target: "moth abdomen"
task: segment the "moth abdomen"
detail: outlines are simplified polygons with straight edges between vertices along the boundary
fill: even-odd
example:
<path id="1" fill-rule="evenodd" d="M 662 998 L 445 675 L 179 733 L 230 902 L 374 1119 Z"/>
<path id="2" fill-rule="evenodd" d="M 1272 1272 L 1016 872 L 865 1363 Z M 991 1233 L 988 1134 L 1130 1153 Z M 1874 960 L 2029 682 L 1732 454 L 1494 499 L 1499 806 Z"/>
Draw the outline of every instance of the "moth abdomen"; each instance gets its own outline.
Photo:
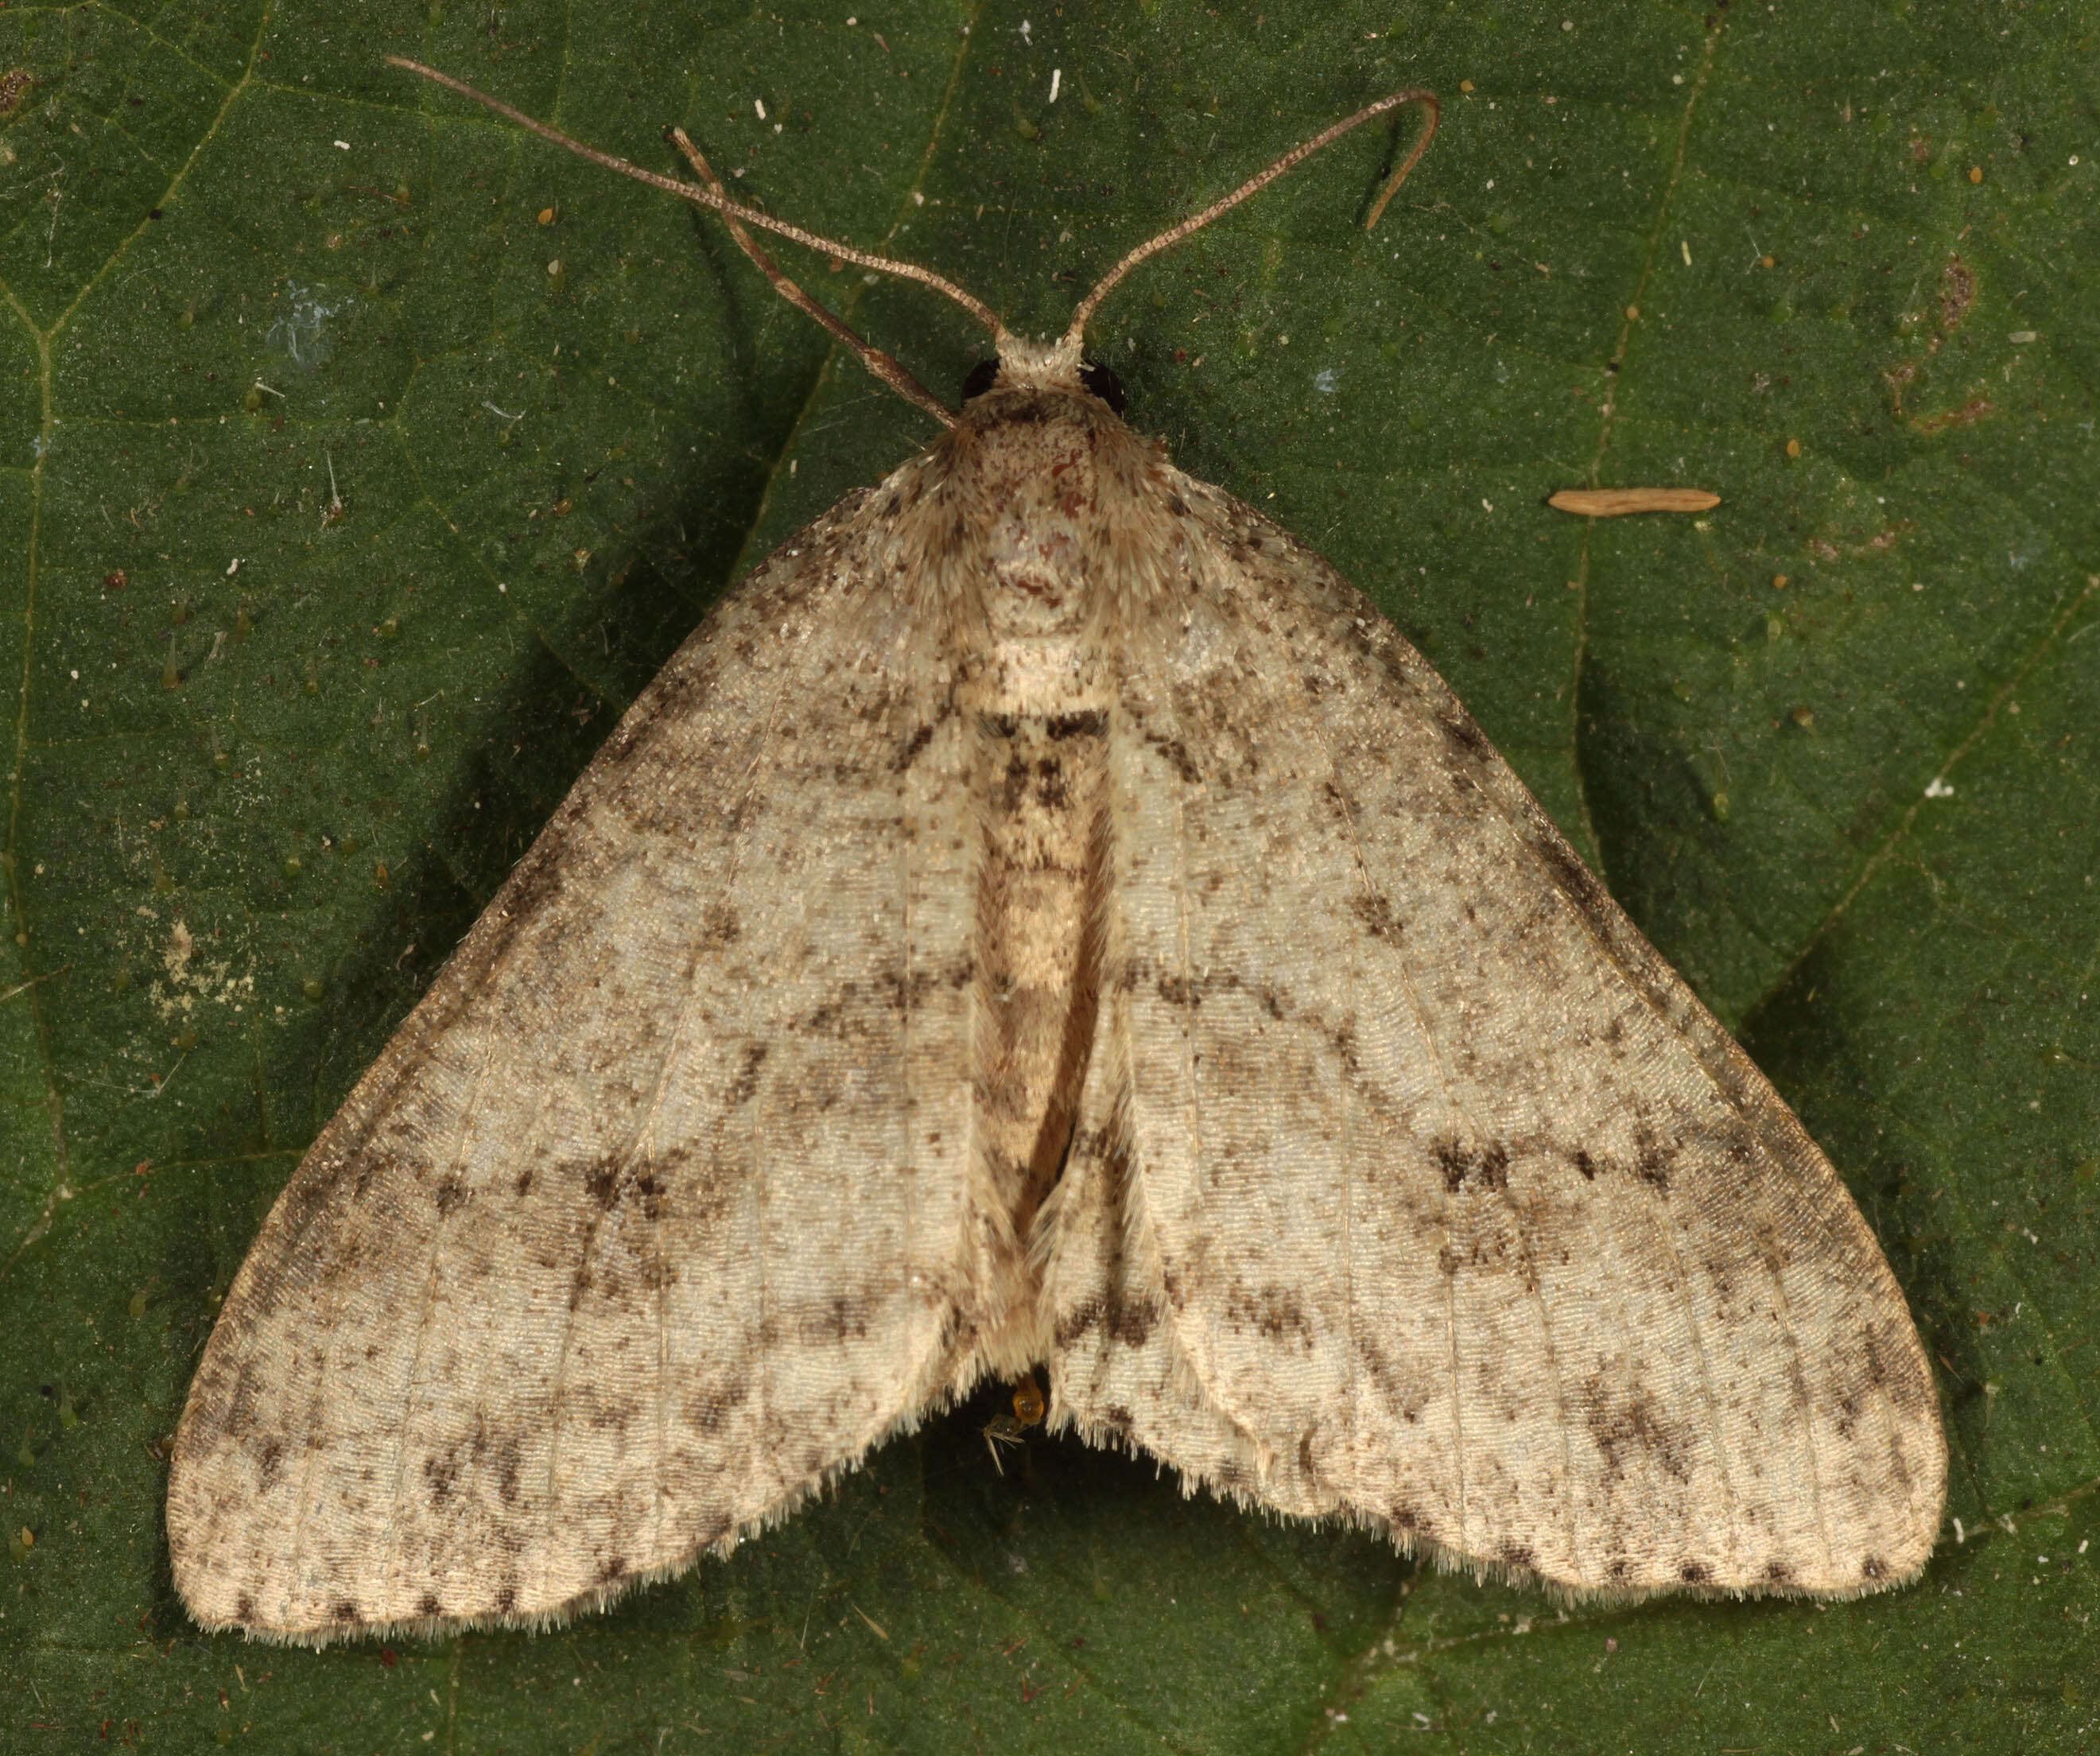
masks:
<path id="1" fill-rule="evenodd" d="M 976 720 L 981 810 L 977 891 L 980 1010 L 975 1054 L 991 1198 L 1009 1228 L 1015 1254 L 1008 1296 L 1033 1305 L 1019 1256 L 1037 1211 L 1056 1183 L 1072 1141 L 1079 1093 L 1093 1044 L 1101 977 L 1100 893 L 1105 882 L 1110 823 L 1106 806 L 1108 708 L 1094 705 L 1041 709 L 995 702 Z"/>

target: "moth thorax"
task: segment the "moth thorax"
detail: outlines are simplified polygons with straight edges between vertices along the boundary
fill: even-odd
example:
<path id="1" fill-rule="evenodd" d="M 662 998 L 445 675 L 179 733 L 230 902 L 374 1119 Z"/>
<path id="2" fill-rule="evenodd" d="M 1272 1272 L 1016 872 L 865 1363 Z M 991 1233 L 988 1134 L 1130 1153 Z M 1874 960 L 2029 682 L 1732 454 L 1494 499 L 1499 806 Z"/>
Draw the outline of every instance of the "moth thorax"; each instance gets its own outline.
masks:
<path id="1" fill-rule="evenodd" d="M 1029 640 L 1083 636 L 1093 625 L 1105 558 L 1114 553 L 1111 509 L 1097 464 L 1099 422 L 1083 397 L 1059 391 L 1022 392 L 988 396 L 992 418 L 979 426 L 969 460 L 973 489 L 988 514 L 979 541 L 987 621 L 995 638 Z"/>

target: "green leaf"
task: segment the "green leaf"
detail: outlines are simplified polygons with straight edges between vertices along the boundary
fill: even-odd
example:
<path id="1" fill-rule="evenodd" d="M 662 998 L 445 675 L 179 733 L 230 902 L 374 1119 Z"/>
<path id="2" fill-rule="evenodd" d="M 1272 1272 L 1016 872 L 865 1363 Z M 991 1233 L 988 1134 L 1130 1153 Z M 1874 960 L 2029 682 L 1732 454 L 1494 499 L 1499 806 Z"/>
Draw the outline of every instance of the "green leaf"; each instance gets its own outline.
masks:
<path id="1" fill-rule="evenodd" d="M 0 11 L 0 675 L 9 696 L 5 953 L 0 982 L 0 1509 L 9 1538 L 0 1633 L 11 1739 L 170 1749 L 1385 1749 L 1423 1729 L 1463 1749 L 2083 1748 L 2094 1737 L 2100 1046 L 2090 1002 L 2098 939 L 2100 154 L 2091 10 L 1857 0 L 1727 7 L 642 7 L 178 4 Z M 1181 464 L 1272 513 L 1362 584 L 1440 666 L 1639 921 L 1771 1073 L 1845 1175 L 1887 1249 L 1941 1372 L 1954 1464 L 1948 1538 L 1922 1585 L 1864 1602 L 1573 1607 L 1418 1569 L 1373 1541 L 1184 1498 L 1144 1463 L 1038 1437 L 997 1474 L 978 1434 L 995 1398 L 936 1423 L 739 1554 L 559 1630 L 305 1652 L 199 1635 L 171 1592 L 162 1521 L 165 1445 L 218 1300 L 276 1191 L 633 695 L 726 584 L 810 516 L 924 444 L 931 429 L 773 295 L 712 223 L 380 64 L 412 53 L 651 169 L 677 168 L 658 130 L 682 123 L 743 193 L 827 234 L 927 263 L 1040 333 L 1117 257 L 1374 95 L 1418 82 L 1444 94 L 1444 131 L 1376 232 L 1357 223 L 1411 123 L 1356 134 L 1119 289 L 1092 336 Z M 788 268 L 947 397 L 986 345 L 958 310 L 783 248 Z M 1587 484 L 1713 488 L 1715 512 L 1587 524 L 1545 510 L 1553 489 Z"/>

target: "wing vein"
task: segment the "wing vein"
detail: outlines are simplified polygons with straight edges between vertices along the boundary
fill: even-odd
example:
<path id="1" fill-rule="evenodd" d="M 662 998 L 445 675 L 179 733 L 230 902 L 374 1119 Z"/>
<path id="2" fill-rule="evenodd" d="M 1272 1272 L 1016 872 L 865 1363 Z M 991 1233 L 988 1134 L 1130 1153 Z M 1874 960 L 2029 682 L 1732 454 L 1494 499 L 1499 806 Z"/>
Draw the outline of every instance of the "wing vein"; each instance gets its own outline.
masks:
<path id="1" fill-rule="evenodd" d="M 450 1217 L 441 1208 L 430 1245 L 428 1270 L 420 1301 L 416 1341 L 403 1388 L 400 1417 L 395 1425 L 395 1450 L 387 1552 L 379 1573 L 381 1591 L 390 1603 L 395 1568 L 402 1550 L 404 1522 L 401 1515 L 412 1418 L 421 1364 L 433 1324 Z M 496 1033 L 492 1029 L 486 1035 L 470 1096 L 462 1107 L 459 1126 L 450 1157 L 450 1174 L 457 1175 L 464 1168 L 475 1116 L 486 1094 L 489 1070 L 496 1057 Z"/>
<path id="2" fill-rule="evenodd" d="M 1175 824 L 1173 840 L 1175 865 L 1174 893 L 1177 913 L 1179 974 L 1183 994 L 1191 991 L 1193 973 L 1190 950 L 1189 856 L 1185 792 L 1186 781 L 1174 792 Z M 1181 1042 L 1184 1127 L 1192 1166 L 1202 1167 L 1204 1163 L 1197 1076 L 1194 1020 L 1191 1008 L 1178 1008 Z M 1215 1321 L 1207 1310 L 1204 1324 L 1206 1358 L 1215 1357 Z M 1189 1180 L 1193 1201 L 1203 1201 L 1201 1170 Z M 1173 1286 L 1167 1288 L 1170 1304 L 1176 1304 Z M 1176 736 L 1180 731 L 1178 711 L 1175 713 Z"/>
<path id="3" fill-rule="evenodd" d="M 1811 1498 L 1824 1548 L 1826 1573 L 1834 1574 L 1837 1566 L 1835 1546 L 1823 1492 L 1823 1470 L 1811 1410 L 1804 1410 L 1801 1426 L 1809 1463 L 1808 1478 Z M 1781 1275 L 1767 1251 L 1758 1253 L 1773 1290 L 1775 1314 L 1785 1334 L 1794 1369 L 1789 1383 L 1807 1381 L 1800 1337 Z M 1758 1198 L 1765 1218 L 1770 1222 L 1767 1190 L 1761 1178 Z"/>
<path id="4" fill-rule="evenodd" d="M 670 1357 L 670 1275 L 660 1228 L 651 1225 L 649 1236 L 655 1309 L 656 1347 L 655 1353 L 656 1384 L 654 1429 L 655 1449 L 652 1531 L 647 1556 L 648 1565 L 660 1565 L 666 1559 L 666 1528 L 669 1516 L 669 1404 L 672 1392 Z M 646 1163 L 653 1167 L 658 1163 L 656 1145 L 653 1141 Z"/>
<path id="5" fill-rule="evenodd" d="M 1451 1421 L 1459 1549 L 1467 1546 L 1467 1482 L 1455 1277 L 1449 1272 L 1443 1274 L 1446 1363 L 1451 1396 Z M 1458 1096 L 1440 1047 L 1431 1029 L 1405 948 L 1395 944 L 1395 964 L 1411 1021 L 1436 1078 L 1446 1106 L 1467 1135 L 1477 1142 L 1481 1134 Z M 1301 721 L 1313 739 L 1325 762 L 1362 893 L 1370 903 L 1385 901 L 1365 854 L 1351 798 L 1326 729 L 1308 701 Z M 1450 1200 L 1447 1198 L 1441 1207 L 1445 1257 L 1454 1243 Z M 1291 670 L 1304 691 L 1304 662 L 1286 637 L 1286 649 L 1295 661 Z"/>
<path id="6" fill-rule="evenodd" d="M 1697 1320 L 1681 1255 L 1670 1231 L 1650 1211 L 1647 1216 L 1649 1227 L 1668 1254 L 1673 1267 L 1672 1280 L 1675 1297 L 1691 1341 L 1703 1395 L 1704 1412 L 1714 1445 L 1715 1463 L 1727 1503 L 1727 1518 L 1732 1535 L 1738 1526 L 1740 1504 L 1727 1466 L 1727 1447 L 1720 1420 L 1719 1404 L 1703 1331 Z M 1468 771 L 1467 781 L 1490 808 L 1491 818 L 1517 846 L 1516 854 L 1537 866 L 1541 863 L 1535 850 L 1520 832 L 1493 790 L 1483 785 Z M 1586 933 L 1595 940 L 1595 931 L 1561 887 L 1548 880 L 1543 888 L 1558 899 L 1559 906 L 1573 916 Z M 1604 964 L 1647 1006 L 1647 999 L 1605 946 Z M 1568 1423 L 1564 1419 L 1560 1423 L 1564 1449 L 1568 1442 Z M 1546 1321 L 1542 1302 L 1539 1306 L 1542 1324 Z M 1548 1342 L 1548 1360 L 1554 1357 Z M 1556 1395 L 1561 1390 L 1556 1379 Z"/>
<path id="7" fill-rule="evenodd" d="M 1670 1225 L 1658 1221 L 1652 1210 L 1648 1213 L 1648 1227 L 1670 1256 L 1675 1298 L 1691 1342 L 1703 1395 L 1704 1411 L 1714 1446 L 1715 1463 L 1727 1504 L 1727 1519 L 1732 1537 L 1739 1530 L 1740 1504 L 1727 1463 L 1727 1449 L 1720 1418 L 1720 1408 L 1703 1330 L 1697 1319 L 1683 1262 Z M 1647 1011 L 1669 1028 L 1669 1024 L 1560 885 L 1551 881 L 1551 874 L 1542 873 L 1548 880 L 1542 887 L 1605 954 L 1602 963 Z M 1467 781 L 1490 808 L 1491 819 L 1515 845 L 1516 856 L 1542 867 L 1537 851 L 1505 808 L 1496 790 L 1483 785 L 1468 771 Z M 1737 1114 L 1744 1112 L 1706 1068 L 1702 1057 L 1691 1056 L 1714 1093 Z M 1564 1444 L 1567 1423 L 1561 1423 Z"/>
<path id="8" fill-rule="evenodd" d="M 907 1335 L 913 1326 L 918 1122 L 918 1095 L 913 1053 L 916 961 L 911 854 L 912 837 L 909 823 L 898 838 L 898 876 L 899 884 L 902 974 L 898 1030 L 898 1061 L 902 1098 L 903 1146 L 902 1157 L 900 1288 L 906 1311 Z M 906 823 L 911 788 L 909 767 L 895 768 L 897 808 L 900 823 Z"/>
<path id="9" fill-rule="evenodd" d="M 1564 1497 L 1564 1523 L 1571 1565 L 1577 1565 L 1583 1550 L 1579 1534 L 1580 1502 L 1573 1487 L 1579 1479 L 1574 1463 L 1573 1420 L 1553 1330 L 1551 1314 L 1541 1290 L 1537 1294 L 1555 1395 L 1558 1432 L 1569 1490 Z M 1533 1063 L 1534 1076 L 1542 1088 L 1555 1093 L 1556 1110 L 1572 1113 L 1577 1106 L 1548 1059 L 1535 1057 Z M 1582 1226 L 1588 1239 L 1591 1260 L 1604 1260 L 1607 1248 L 1593 1205 L 1586 1201 L 1581 1205 Z M 1536 1274 L 1536 1258 L 1531 1254 L 1528 1233 L 1520 1226 L 1517 1234 L 1524 1242 L 1526 1262 L 1533 1267 L 1533 1281 L 1542 1287 L 1542 1277 Z"/>
<path id="10" fill-rule="evenodd" d="M 1669 1256 L 1677 1302 L 1682 1313 L 1698 1371 L 1705 1416 L 1714 1449 L 1715 1463 L 1727 1506 L 1727 1518 L 1732 1538 L 1738 1534 L 1740 1505 L 1728 1465 L 1727 1447 L 1720 1418 L 1720 1404 L 1704 1333 L 1697 1317 L 1683 1260 L 1674 1233 L 1674 1221 L 1665 1223 L 1658 1218 L 1654 1207 L 1666 1198 L 1657 1196 L 1647 1204 L 1648 1223 Z"/>
<path id="11" fill-rule="evenodd" d="M 1357 1110 L 1361 1096 L 1354 1083 L 1345 1077 L 1342 1081 L 1341 1129 L 1341 1288 L 1344 1321 L 1346 1397 L 1348 1410 L 1348 1441 L 1354 1473 L 1361 1414 L 1358 1356 L 1358 1330 L 1354 1282 L 1353 1236 Z M 1354 1029 L 1358 1014 L 1358 979 L 1362 963 L 1361 938 L 1352 941 L 1352 954 L 1343 963 L 1348 1024 Z"/>
<path id="12" fill-rule="evenodd" d="M 326 1321 L 324 1332 L 330 1339 L 322 1355 L 321 1367 L 314 1388 L 313 1407 L 317 1410 L 327 1407 L 324 1394 L 334 1367 L 337 1349 L 347 1340 L 339 1319 L 342 1298 L 342 1277 L 337 1269 L 348 1246 L 351 1228 L 346 1222 L 338 1232 L 325 1266 L 318 1269 L 315 1276 L 328 1290 L 325 1303 Z M 322 1448 L 310 1441 L 302 1446 L 293 1529 L 285 1551 L 285 1609 L 289 1616 L 292 1593 L 302 1574 L 301 1560 L 313 1498 L 311 1489 L 314 1470 L 320 1465 Z"/>
<path id="13" fill-rule="evenodd" d="M 578 1301 L 572 1297 L 563 1320 L 548 1392 L 548 1450 L 543 1513 L 546 1524 L 535 1596 L 544 1599 L 547 1578 L 561 1547 L 553 1538 L 561 1514 L 557 1502 L 568 1367 L 576 1328 Z M 612 1175 L 624 1177 L 637 1145 L 652 1135 L 673 1070 L 682 1052 L 686 1026 L 697 998 L 704 960 L 696 959 L 655 1079 L 650 1105 L 618 1157 Z M 786 664 L 759 732 L 739 804 L 729 819 L 748 824 L 750 804 L 757 796 L 762 774 L 772 765 L 774 746 L 772 734 L 782 705 L 796 677 L 792 664 Z M 589 1219 L 580 1242 L 577 1266 L 579 1277 L 591 1267 L 603 1228 L 605 1210 L 601 1207 Z M 717 899 L 732 895 L 748 845 L 750 831 L 747 827 L 735 837 Z"/>

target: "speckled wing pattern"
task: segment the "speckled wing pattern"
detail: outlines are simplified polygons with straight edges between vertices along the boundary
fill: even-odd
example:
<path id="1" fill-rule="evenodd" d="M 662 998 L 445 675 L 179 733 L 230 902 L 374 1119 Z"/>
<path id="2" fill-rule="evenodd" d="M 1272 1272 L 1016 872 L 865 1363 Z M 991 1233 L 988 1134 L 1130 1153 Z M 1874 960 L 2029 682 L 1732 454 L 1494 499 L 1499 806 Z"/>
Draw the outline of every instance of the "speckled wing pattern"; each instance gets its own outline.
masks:
<path id="1" fill-rule="evenodd" d="M 176 1583 L 200 1622 L 312 1642 L 390 1626 L 531 1621 L 596 1603 L 784 1511 L 920 1405 L 946 1366 L 968 1177 L 968 982 L 972 917 L 968 811 L 938 629 L 907 615 L 870 567 L 857 495 L 767 563 L 710 618 L 637 703 L 395 1040 L 308 1154 L 234 1282 L 194 1384 L 174 1453 L 168 1520 Z"/>
<path id="2" fill-rule="evenodd" d="M 1630 924 L 1423 660 L 1317 556 L 1229 496 L 1181 479 L 1194 591 L 1132 633 L 1108 759 L 1114 820 L 1101 1019 L 1063 1202 L 1070 1228 L 1051 1272 L 1060 1416 L 1176 1463 L 1193 1479 L 1286 1512 L 1352 1518 L 1449 1561 L 1577 1593 L 1866 1591 L 1915 1575 L 1931 1551 L 1944 1491 L 1944 1451 L 1934 1384 L 1901 1295 L 1848 1193 L 1771 1086 Z"/>
<path id="3" fill-rule="evenodd" d="M 999 380 L 936 445 L 811 527 L 729 596 L 637 704 L 284 1193 L 229 1293 L 177 1434 L 168 1508 L 174 1581 L 200 1622 L 293 1639 L 559 1617 L 730 1546 L 985 1376 L 1049 1368 L 1049 1425 L 1150 1454 L 1198 1485 L 1290 1515 L 1355 1520 L 1416 1551 L 1574 1593 L 1865 1591 L 1916 1576 L 1936 1534 L 1946 1470 L 1935 1387 L 1900 1292 L 1844 1186 L 1767 1083 L 1618 911 L 1427 664 L 1317 556 L 1236 501 L 1180 473 L 1051 357 L 1002 355 Z"/>

